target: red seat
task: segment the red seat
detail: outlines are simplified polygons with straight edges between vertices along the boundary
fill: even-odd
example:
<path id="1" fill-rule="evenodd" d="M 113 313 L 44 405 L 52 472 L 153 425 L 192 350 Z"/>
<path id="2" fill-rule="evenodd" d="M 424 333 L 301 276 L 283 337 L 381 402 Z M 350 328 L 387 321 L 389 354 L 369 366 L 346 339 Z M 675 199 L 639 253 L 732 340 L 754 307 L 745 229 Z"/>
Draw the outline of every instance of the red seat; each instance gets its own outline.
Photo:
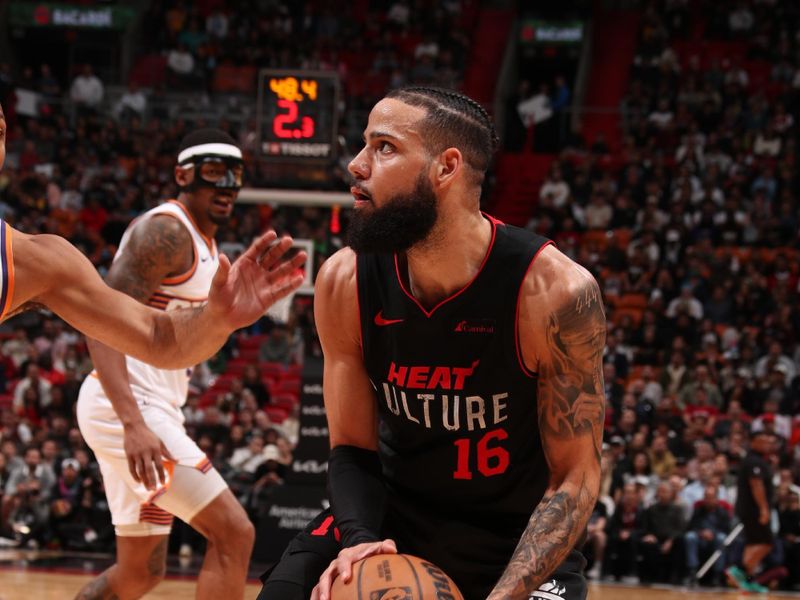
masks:
<path id="1" fill-rule="evenodd" d="M 238 92 L 247 93 L 254 92 L 256 87 L 256 68 L 251 66 L 238 66 L 225 64 L 217 67 L 214 72 L 213 76 L 212 87 L 215 91 L 222 92 Z"/>
<path id="2" fill-rule="evenodd" d="M 198 408 L 204 408 L 215 404 L 216 398 L 220 392 L 219 390 L 209 389 L 201 395 L 198 401 Z"/>
<path id="3" fill-rule="evenodd" d="M 263 376 L 262 374 L 261 381 L 271 394 L 277 382 L 277 378 L 273 376 L 269 375 Z"/>
<path id="4" fill-rule="evenodd" d="M 620 296 L 616 303 L 616 306 L 621 309 L 640 309 L 642 310 L 646 308 L 648 304 L 648 297 L 644 294 L 629 293 Z"/>
<path id="5" fill-rule="evenodd" d="M 240 376 L 244 372 L 245 368 L 253 363 L 250 361 L 245 360 L 240 357 L 232 360 L 228 363 L 226 369 L 225 374 L 228 374 Z"/>
<path id="6" fill-rule="evenodd" d="M 256 346 L 256 348 L 248 348 L 240 349 L 239 352 L 238 358 L 247 362 L 254 363 L 258 361 L 259 355 L 259 350 Z"/>
<path id="7" fill-rule="evenodd" d="M 141 87 L 157 87 L 164 83 L 165 79 L 167 57 L 159 54 L 152 54 L 141 57 L 137 60 L 131 70 L 129 77 L 129 82 L 135 82 Z"/>
<path id="8" fill-rule="evenodd" d="M 263 361 L 258 363 L 258 367 L 262 375 L 262 376 L 269 375 L 273 376 L 277 378 L 281 376 L 288 371 L 285 365 L 281 363 L 271 362 L 265 362 Z"/>
<path id="9" fill-rule="evenodd" d="M 281 423 L 285 420 L 288 415 L 288 411 L 282 407 L 266 406 L 264 410 L 271 421 L 277 424 Z"/>
<path id="10" fill-rule="evenodd" d="M 295 364 L 290 364 L 285 366 L 285 373 L 288 375 L 293 375 L 299 377 L 301 373 L 302 369 L 302 365 L 294 363 Z"/>
<path id="11" fill-rule="evenodd" d="M 299 398 L 296 394 L 288 392 L 281 392 L 275 394 L 271 399 L 272 405 L 284 408 L 290 412 L 299 402 Z"/>
<path id="12" fill-rule="evenodd" d="M 265 334 L 260 334 L 247 337 L 240 337 L 238 341 L 238 346 L 240 350 L 250 349 L 254 349 L 258 350 L 263 342 L 269 337 Z"/>
<path id="13" fill-rule="evenodd" d="M 286 392 L 294 393 L 299 394 L 300 388 L 300 379 L 290 378 L 292 379 L 282 379 L 278 381 L 275 387 L 275 393 L 278 394 Z"/>

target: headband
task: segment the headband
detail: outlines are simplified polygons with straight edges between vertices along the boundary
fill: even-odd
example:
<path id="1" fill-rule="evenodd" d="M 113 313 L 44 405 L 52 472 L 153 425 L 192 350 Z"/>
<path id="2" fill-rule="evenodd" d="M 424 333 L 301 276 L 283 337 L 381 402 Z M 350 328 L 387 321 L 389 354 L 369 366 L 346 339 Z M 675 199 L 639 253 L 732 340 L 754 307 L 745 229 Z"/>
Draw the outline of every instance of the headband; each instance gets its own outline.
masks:
<path id="1" fill-rule="evenodd" d="M 201 156 L 212 155 L 237 159 L 242 160 L 242 154 L 240 149 L 234 145 L 226 143 L 206 143 L 192 146 L 181 151 L 178 156 L 178 163 L 181 164 L 188 161 L 196 156 Z"/>

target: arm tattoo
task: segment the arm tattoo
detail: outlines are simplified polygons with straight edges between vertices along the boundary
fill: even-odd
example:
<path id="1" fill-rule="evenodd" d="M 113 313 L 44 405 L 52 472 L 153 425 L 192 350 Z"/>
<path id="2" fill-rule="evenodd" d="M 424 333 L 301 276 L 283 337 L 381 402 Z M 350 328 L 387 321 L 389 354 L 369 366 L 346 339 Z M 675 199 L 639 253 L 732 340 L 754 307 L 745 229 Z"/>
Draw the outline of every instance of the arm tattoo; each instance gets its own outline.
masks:
<path id="1" fill-rule="evenodd" d="M 84 586 L 78 593 L 74 600 L 119 600 L 119 596 L 110 589 L 106 572 L 102 574 Z"/>
<path id="2" fill-rule="evenodd" d="M 542 445 L 551 468 L 550 487 L 534 511 L 506 569 L 490 596 L 489 600 L 526 600 L 562 562 L 585 528 L 598 494 L 604 410 L 604 388 L 602 376 L 602 357 L 605 341 L 605 319 L 600 292 L 596 283 L 589 275 L 579 271 L 586 280 L 578 292 L 549 315 L 546 326 L 547 349 L 539 364 L 538 411 Z"/>
<path id="3" fill-rule="evenodd" d="M 153 216 L 136 226 L 124 251 L 112 267 L 107 279 L 108 284 L 145 304 L 164 277 L 184 272 L 190 268 L 193 260 L 193 242 L 187 229 L 176 219 L 166 216 Z"/>
<path id="4" fill-rule="evenodd" d="M 539 410 L 539 420 L 541 435 L 546 446 L 548 438 L 568 441 L 586 435 L 592 435 L 596 458 L 599 464 L 601 454 L 604 408 L 604 386 L 602 372 L 602 360 L 606 332 L 605 317 L 599 288 L 594 280 L 590 278 L 576 297 L 565 303 L 549 316 L 546 334 L 548 343 L 549 357 L 540 363 Z"/>
<path id="5" fill-rule="evenodd" d="M 576 542 L 586 522 L 581 516 L 594 507 L 595 496 L 587 486 L 585 477 L 575 495 L 565 491 L 559 491 L 545 496 L 536 508 L 503 575 L 490 596 L 490 600 L 527 600 L 532 592 L 559 566 L 566 553 Z"/>

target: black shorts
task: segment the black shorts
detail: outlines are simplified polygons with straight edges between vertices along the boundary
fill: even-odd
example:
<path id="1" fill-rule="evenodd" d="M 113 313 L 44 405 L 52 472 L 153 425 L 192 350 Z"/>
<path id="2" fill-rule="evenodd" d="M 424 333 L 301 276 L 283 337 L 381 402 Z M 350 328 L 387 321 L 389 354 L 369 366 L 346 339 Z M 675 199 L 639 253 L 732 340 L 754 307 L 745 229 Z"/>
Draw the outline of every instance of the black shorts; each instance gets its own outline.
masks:
<path id="1" fill-rule="evenodd" d="M 264 585 L 257 600 L 308 600 L 312 590 L 322 573 L 341 550 L 337 533 L 329 510 L 325 510 L 319 515 L 299 534 L 289 544 L 280 561 L 262 576 Z M 573 550 L 564 561 L 540 588 L 541 593 L 533 592 L 529 599 L 585 600 L 587 596 L 587 584 L 583 574 L 586 562 L 580 553 Z M 497 567 L 485 584 L 478 581 L 466 585 L 456 577 L 453 577 L 464 595 L 465 600 L 484 600 L 501 574 L 506 563 L 497 563 Z M 397 542 L 398 550 L 423 557 L 440 566 L 435 557 L 442 547 L 430 547 L 430 553 L 424 543 L 404 541 L 401 533 L 389 536 Z M 476 563 L 472 566 L 477 570 L 484 566 Z M 503 559 L 507 563 L 510 553 Z M 458 548 L 458 542 L 451 547 Z"/>
<path id="2" fill-rule="evenodd" d="M 769 522 L 765 525 L 760 524 L 757 516 L 741 519 L 744 526 L 744 537 L 746 545 L 773 545 L 774 537 Z"/>

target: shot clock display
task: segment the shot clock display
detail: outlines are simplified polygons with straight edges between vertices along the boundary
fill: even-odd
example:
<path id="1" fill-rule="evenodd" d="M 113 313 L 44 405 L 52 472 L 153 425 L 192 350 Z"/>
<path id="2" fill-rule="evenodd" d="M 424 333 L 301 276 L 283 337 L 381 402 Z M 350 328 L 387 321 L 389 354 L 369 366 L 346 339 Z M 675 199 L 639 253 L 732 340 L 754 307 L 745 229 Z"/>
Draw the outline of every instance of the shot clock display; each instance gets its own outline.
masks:
<path id="1" fill-rule="evenodd" d="M 331 72 L 275 70 L 261 70 L 259 80 L 258 122 L 259 141 L 262 154 L 270 157 L 298 161 L 328 161 L 336 156 L 336 135 L 339 83 L 337 75 Z"/>

